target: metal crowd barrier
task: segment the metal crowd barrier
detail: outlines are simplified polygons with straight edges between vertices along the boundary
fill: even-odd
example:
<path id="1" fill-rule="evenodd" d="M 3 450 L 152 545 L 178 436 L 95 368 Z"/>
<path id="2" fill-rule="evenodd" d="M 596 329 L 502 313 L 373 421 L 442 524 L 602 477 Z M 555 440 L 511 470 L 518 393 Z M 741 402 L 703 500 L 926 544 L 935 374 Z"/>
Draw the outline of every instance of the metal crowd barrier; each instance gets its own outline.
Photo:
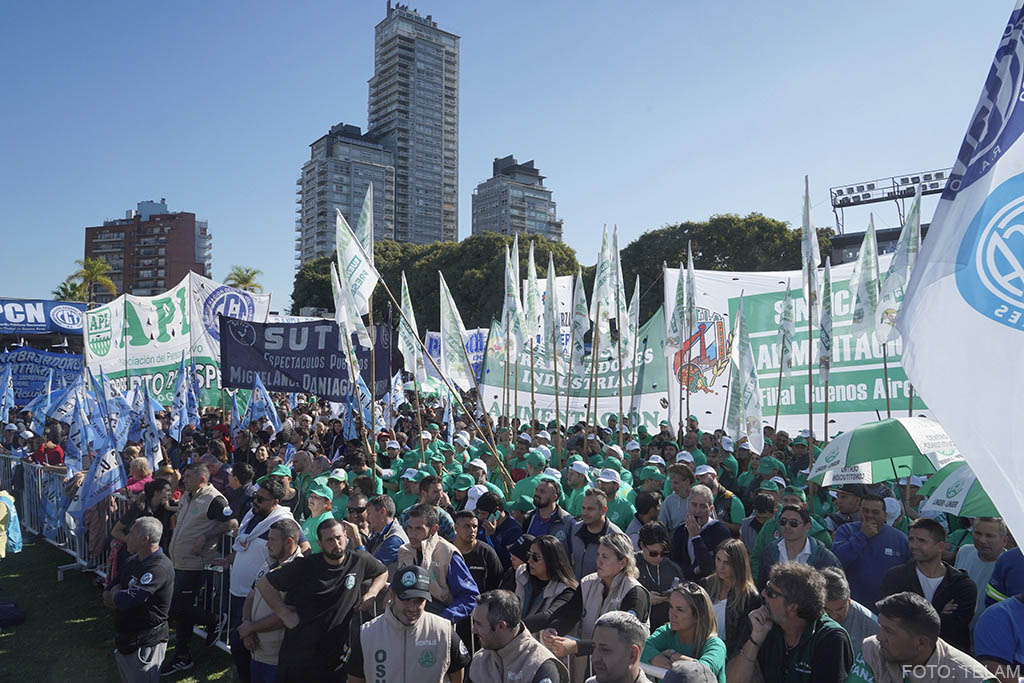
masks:
<path id="1" fill-rule="evenodd" d="M 81 524 L 65 512 L 69 502 L 64 489 L 66 477 L 58 472 L 50 471 L 15 454 L 0 452 L 0 488 L 13 494 L 22 528 L 67 554 L 73 561 L 57 567 L 57 580 L 62 581 L 66 572 L 73 570 L 92 573 L 106 581 L 110 571 L 110 532 L 128 508 L 129 501 L 122 493 L 111 496 L 114 505 L 101 526 Z M 229 573 L 218 567 L 207 572 L 206 586 L 201 599 L 206 610 L 227 619 L 227 626 L 223 628 L 215 644 L 223 651 L 230 652 L 228 643 L 230 630 L 235 626 L 230 621 Z M 231 538 L 225 535 L 219 544 L 218 556 L 222 558 L 230 554 Z M 204 639 L 207 633 L 196 626 L 194 633 Z M 103 548 L 98 552 L 89 549 L 94 546 Z M 102 546 L 97 538 L 96 534 L 102 535 Z"/>

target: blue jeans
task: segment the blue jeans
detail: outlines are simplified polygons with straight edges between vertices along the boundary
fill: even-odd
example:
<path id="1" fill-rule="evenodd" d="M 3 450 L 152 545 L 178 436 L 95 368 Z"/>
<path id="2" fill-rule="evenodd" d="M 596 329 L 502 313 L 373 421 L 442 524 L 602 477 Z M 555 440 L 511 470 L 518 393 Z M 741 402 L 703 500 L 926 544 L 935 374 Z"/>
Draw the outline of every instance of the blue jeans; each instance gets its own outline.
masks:
<path id="1" fill-rule="evenodd" d="M 251 664 L 251 683 L 277 683 L 278 679 L 278 667 L 275 665 L 266 664 L 252 659 Z"/>

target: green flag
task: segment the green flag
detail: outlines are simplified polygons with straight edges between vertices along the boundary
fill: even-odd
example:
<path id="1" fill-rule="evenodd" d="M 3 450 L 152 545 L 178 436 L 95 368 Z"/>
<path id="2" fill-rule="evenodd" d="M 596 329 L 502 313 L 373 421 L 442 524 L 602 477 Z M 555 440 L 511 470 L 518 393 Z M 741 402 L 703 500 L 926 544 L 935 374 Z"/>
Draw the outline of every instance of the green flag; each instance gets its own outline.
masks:
<path id="1" fill-rule="evenodd" d="M 356 334 L 360 345 L 366 348 L 371 348 L 370 338 L 361 318 L 356 311 L 356 304 L 352 298 L 350 288 L 343 274 L 340 274 L 336 264 L 332 260 L 331 265 L 331 279 L 336 321 L 339 327 L 339 348 L 344 349 L 346 344 L 350 343 L 352 334 Z M 355 372 L 350 363 L 346 363 L 348 370 L 350 383 L 355 384 Z"/>
<path id="2" fill-rule="evenodd" d="M 628 310 L 629 328 L 630 338 L 635 342 L 639 333 L 640 299 L 640 277 L 638 273 L 636 276 L 634 288 Z"/>
<path id="3" fill-rule="evenodd" d="M 819 306 L 817 270 L 821 260 L 817 234 L 812 221 L 809 193 L 809 179 L 805 175 L 805 184 L 803 200 L 802 223 L 802 255 L 803 293 L 808 306 L 809 315 L 816 315 Z"/>
<path id="4" fill-rule="evenodd" d="M 875 328 L 875 318 L 880 294 L 878 257 L 874 223 L 872 214 L 861 245 L 860 251 L 849 280 L 849 290 L 854 296 L 854 301 L 851 332 L 855 339 L 865 335 L 871 335 Z"/>
<path id="5" fill-rule="evenodd" d="M 475 384 L 473 371 L 465 349 L 466 332 L 460 315 L 442 273 L 439 270 L 440 294 L 440 312 L 441 372 L 464 391 L 471 389 Z"/>
<path id="6" fill-rule="evenodd" d="M 399 323 L 399 335 L 398 344 L 404 360 L 403 370 L 412 373 L 420 383 L 425 380 L 426 376 L 424 361 L 421 348 L 418 342 L 418 331 L 406 277 L 403 270 L 401 276 L 401 308 L 404 318 Z"/>
<path id="7" fill-rule="evenodd" d="M 355 231 L 356 236 L 371 264 L 373 263 L 374 255 L 373 197 L 373 183 L 371 181 L 364 197 L 358 222 Z"/>
<path id="8" fill-rule="evenodd" d="M 550 349 L 549 356 L 553 358 L 555 354 L 562 356 L 562 345 L 560 339 L 559 310 L 556 282 L 556 275 L 553 260 L 553 254 L 549 251 L 549 261 L 547 273 L 546 292 L 544 299 L 544 321 L 543 330 L 544 340 L 541 348 Z"/>
<path id="9" fill-rule="evenodd" d="M 523 313 L 519 290 L 519 281 L 511 260 L 508 248 L 506 246 L 505 259 L 505 289 L 504 304 L 501 325 L 508 326 L 509 358 L 514 360 L 521 351 L 525 343 L 525 326 L 523 318 Z"/>
<path id="10" fill-rule="evenodd" d="M 893 257 L 882 285 L 875 320 L 875 331 L 880 343 L 885 343 L 900 336 L 894 325 L 902 303 L 905 289 L 910 279 L 920 248 L 920 213 L 921 187 L 918 185 L 913 203 L 908 213 Z"/>
<path id="11" fill-rule="evenodd" d="M 794 321 L 794 309 L 789 280 L 787 285 L 780 315 L 780 323 L 778 337 L 778 343 L 780 347 L 780 361 L 783 375 L 790 376 L 793 364 L 793 343 L 795 334 Z"/>
<path id="12" fill-rule="evenodd" d="M 820 319 L 819 344 L 819 377 L 822 382 L 828 382 L 831 364 L 832 348 L 832 319 L 833 315 L 832 300 L 832 289 L 830 269 L 830 257 L 826 257 L 823 279 L 822 304 Z"/>
<path id="13" fill-rule="evenodd" d="M 578 267 L 573 293 L 572 337 L 571 352 L 571 361 L 577 377 L 581 378 L 586 377 L 587 371 L 584 362 L 585 347 L 584 340 L 585 335 L 590 329 L 590 323 L 587 299 L 582 276 L 582 270 Z"/>

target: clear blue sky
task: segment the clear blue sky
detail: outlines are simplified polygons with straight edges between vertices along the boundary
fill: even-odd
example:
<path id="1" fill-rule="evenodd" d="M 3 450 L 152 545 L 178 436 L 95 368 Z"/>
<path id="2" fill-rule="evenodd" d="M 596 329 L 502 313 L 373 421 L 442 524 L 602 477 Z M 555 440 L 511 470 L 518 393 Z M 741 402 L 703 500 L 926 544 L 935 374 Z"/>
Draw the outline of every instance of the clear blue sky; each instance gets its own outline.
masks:
<path id="1" fill-rule="evenodd" d="M 813 2 L 494 2 L 423 0 L 409 4 L 461 37 L 460 112 L 460 237 L 470 234 L 471 190 L 490 175 L 492 158 L 513 153 L 520 161 L 535 159 L 556 199 L 566 241 L 586 264 L 595 261 L 602 224 L 619 224 L 623 246 L 647 229 L 717 213 L 757 211 L 799 225 L 803 174 L 810 174 L 817 225 L 831 224 L 828 186 L 951 165 L 1013 3 L 1007 0 L 831 3 Z M 294 264 L 295 181 L 312 142 L 338 121 L 366 126 L 367 82 L 373 70 L 373 27 L 385 14 L 384 0 L 343 2 L 11 3 L 0 26 L 4 103 L 0 128 L 3 296 L 46 298 L 84 253 L 84 227 L 121 215 L 140 200 L 166 197 L 170 209 L 192 211 L 211 225 L 214 278 L 222 280 L 233 263 L 258 267 L 278 309 L 289 307 Z M 879 227 L 897 222 L 894 205 L 875 205 Z M 863 230 L 868 210 L 847 211 L 847 230 Z"/>

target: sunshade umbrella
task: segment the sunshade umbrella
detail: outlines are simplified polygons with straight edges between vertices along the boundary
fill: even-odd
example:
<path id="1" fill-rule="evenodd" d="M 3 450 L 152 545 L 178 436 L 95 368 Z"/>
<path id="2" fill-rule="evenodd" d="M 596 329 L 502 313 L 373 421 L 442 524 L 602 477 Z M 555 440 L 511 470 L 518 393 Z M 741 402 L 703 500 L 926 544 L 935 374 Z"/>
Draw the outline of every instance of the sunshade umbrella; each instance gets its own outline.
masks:
<path id="1" fill-rule="evenodd" d="M 973 517 L 994 517 L 1001 516 L 966 461 L 953 461 L 943 467 L 922 486 L 918 493 L 928 498 L 921 506 L 919 513 L 934 512 L 948 513 L 956 516 Z"/>
<path id="2" fill-rule="evenodd" d="M 419 382 L 419 391 L 420 395 L 425 397 L 430 396 L 435 396 L 446 395 L 449 393 L 441 381 L 433 377 L 428 376 L 424 380 Z M 404 386 L 404 391 L 416 391 L 416 382 L 407 382 Z"/>
<path id="3" fill-rule="evenodd" d="M 816 458 L 808 479 L 826 486 L 853 483 L 867 484 L 892 480 L 903 476 L 932 474 L 948 463 L 963 459 L 954 443 L 937 422 L 923 417 L 904 417 L 866 423 L 840 435 L 830 442 Z"/>

